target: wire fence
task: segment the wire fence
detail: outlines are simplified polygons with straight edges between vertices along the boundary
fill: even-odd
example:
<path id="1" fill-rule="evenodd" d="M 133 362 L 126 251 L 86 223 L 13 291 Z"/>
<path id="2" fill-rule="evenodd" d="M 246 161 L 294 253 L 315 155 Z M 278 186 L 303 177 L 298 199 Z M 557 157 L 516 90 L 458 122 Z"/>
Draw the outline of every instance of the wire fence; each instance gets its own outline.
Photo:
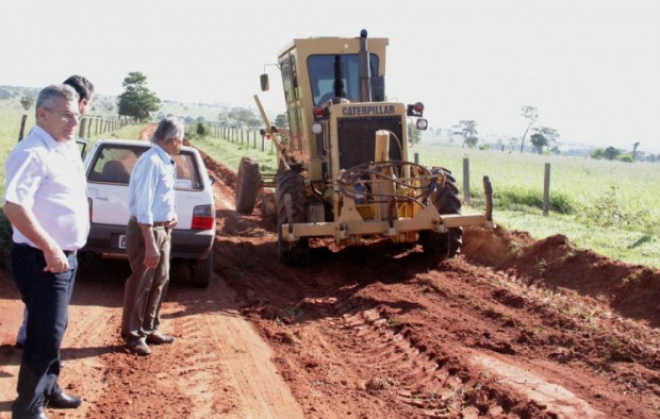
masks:
<path id="1" fill-rule="evenodd" d="M 139 122 L 136 118 L 118 116 L 118 117 L 86 116 L 80 120 L 78 131 L 78 136 L 82 138 L 87 138 L 91 136 L 115 131 L 129 125 L 133 125 Z M 24 114 L 21 118 L 20 128 L 18 135 L 18 141 L 21 141 L 24 137 L 27 124 L 28 116 Z"/>

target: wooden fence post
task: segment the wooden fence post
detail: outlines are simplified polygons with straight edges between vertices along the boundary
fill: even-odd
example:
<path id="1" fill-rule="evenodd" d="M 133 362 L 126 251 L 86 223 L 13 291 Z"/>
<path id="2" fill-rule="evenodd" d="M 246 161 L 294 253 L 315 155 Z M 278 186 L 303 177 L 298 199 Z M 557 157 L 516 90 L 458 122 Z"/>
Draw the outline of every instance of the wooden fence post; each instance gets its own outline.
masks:
<path id="1" fill-rule="evenodd" d="M 547 217 L 549 215 L 550 197 L 550 179 L 551 167 L 550 163 L 545 163 L 544 182 L 543 208 L 543 215 Z"/>
<path id="2" fill-rule="evenodd" d="M 87 118 L 83 118 L 80 120 L 79 135 L 77 135 L 81 138 L 85 138 Z"/>
<path id="3" fill-rule="evenodd" d="M 27 119 L 27 115 L 23 115 L 21 121 L 20 129 L 19 131 L 18 142 L 19 142 L 23 139 L 24 135 L 25 128 Z"/>
<path id="4" fill-rule="evenodd" d="M 463 158 L 463 189 L 464 201 L 466 205 L 470 205 L 470 195 L 469 162 L 469 158 Z"/>

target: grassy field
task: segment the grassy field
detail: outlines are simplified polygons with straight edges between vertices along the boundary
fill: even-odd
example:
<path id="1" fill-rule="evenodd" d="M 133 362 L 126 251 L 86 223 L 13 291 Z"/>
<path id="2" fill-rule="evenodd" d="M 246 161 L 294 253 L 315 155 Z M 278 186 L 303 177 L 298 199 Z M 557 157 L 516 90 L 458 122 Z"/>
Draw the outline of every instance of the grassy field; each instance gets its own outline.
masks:
<path id="1" fill-rule="evenodd" d="M 463 160 L 469 159 L 472 208 L 465 208 L 465 212 L 478 211 L 483 202 L 481 180 L 484 175 L 490 176 L 494 188 L 495 222 L 508 229 L 529 231 L 534 238 L 539 239 L 556 234 L 565 234 L 576 247 L 591 249 L 601 254 L 630 263 L 660 268 L 660 223 L 660 164 L 599 161 L 591 159 L 502 152 L 489 150 L 472 150 L 453 147 L 429 145 L 417 145 L 410 149 L 410 160 L 418 152 L 421 164 L 442 166 L 452 171 L 457 181 L 459 188 L 463 189 Z M 263 171 L 272 172 L 275 166 L 275 155 L 266 144 L 266 152 L 253 149 L 251 145 L 230 142 L 211 137 L 194 140 L 197 146 L 233 170 L 237 170 L 241 157 L 250 156 L 258 160 Z M 550 163 L 551 170 L 550 195 L 550 213 L 547 218 L 542 215 L 544 172 L 546 163 Z"/>

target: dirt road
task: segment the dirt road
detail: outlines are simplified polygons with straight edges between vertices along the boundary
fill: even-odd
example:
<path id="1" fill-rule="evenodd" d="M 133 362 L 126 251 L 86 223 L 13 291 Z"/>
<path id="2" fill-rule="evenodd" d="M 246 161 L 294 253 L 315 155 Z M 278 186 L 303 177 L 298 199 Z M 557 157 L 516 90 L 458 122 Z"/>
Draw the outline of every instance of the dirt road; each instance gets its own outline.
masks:
<path id="1" fill-rule="evenodd" d="M 50 418 L 127 419 L 139 418 L 370 419 L 415 418 L 657 418 L 660 414 L 659 302 L 660 272 L 608 260 L 592 253 L 574 250 L 562 235 L 534 243 L 525 233 L 466 231 L 464 255 L 435 267 L 416 249 L 395 248 L 385 243 L 344 251 L 313 248 L 313 266 L 294 269 L 277 262 L 275 225 L 255 214 L 241 217 L 233 209 L 233 173 L 207 159 L 215 184 L 218 227 L 215 249 L 215 276 L 208 290 L 190 289 L 176 279 L 186 273 L 176 269 L 164 308 L 164 329 L 178 337 L 174 344 L 156 348 L 152 356 L 142 358 L 126 353 L 118 334 L 123 282 L 129 273 L 125 260 L 88 260 L 80 273 L 70 311 L 70 323 L 62 350 L 65 363 L 61 381 L 71 392 L 82 394 L 86 404 L 74 411 L 47 410 Z M 15 390 L 20 351 L 12 347 L 22 308 L 8 274 L 0 277 L 0 418 L 8 417 Z"/>

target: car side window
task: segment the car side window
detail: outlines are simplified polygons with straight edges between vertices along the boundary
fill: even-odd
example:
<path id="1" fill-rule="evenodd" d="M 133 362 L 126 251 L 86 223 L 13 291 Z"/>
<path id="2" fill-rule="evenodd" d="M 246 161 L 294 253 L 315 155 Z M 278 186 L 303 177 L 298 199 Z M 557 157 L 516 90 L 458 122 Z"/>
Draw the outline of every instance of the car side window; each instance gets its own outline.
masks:
<path id="1" fill-rule="evenodd" d="M 180 154 L 173 157 L 176 167 L 176 189 L 201 189 L 200 175 L 194 162 L 192 154 L 183 152 Z"/>
<path id="2" fill-rule="evenodd" d="M 89 175 L 89 181 L 105 183 L 128 185 L 130 179 L 130 175 L 138 158 L 145 150 L 141 149 L 125 147 L 103 147 L 99 152 Z"/>
<path id="3" fill-rule="evenodd" d="M 121 185 L 128 185 L 130 179 L 130 175 L 140 155 L 145 152 L 148 148 L 144 147 L 124 146 L 118 145 L 108 145 L 99 150 L 88 177 L 89 182 L 94 182 Z M 173 157 L 176 167 L 176 189 L 193 190 L 197 190 L 202 189 L 202 185 L 201 178 L 198 167 L 195 163 L 194 156 L 191 152 L 182 151 L 181 154 Z"/>

